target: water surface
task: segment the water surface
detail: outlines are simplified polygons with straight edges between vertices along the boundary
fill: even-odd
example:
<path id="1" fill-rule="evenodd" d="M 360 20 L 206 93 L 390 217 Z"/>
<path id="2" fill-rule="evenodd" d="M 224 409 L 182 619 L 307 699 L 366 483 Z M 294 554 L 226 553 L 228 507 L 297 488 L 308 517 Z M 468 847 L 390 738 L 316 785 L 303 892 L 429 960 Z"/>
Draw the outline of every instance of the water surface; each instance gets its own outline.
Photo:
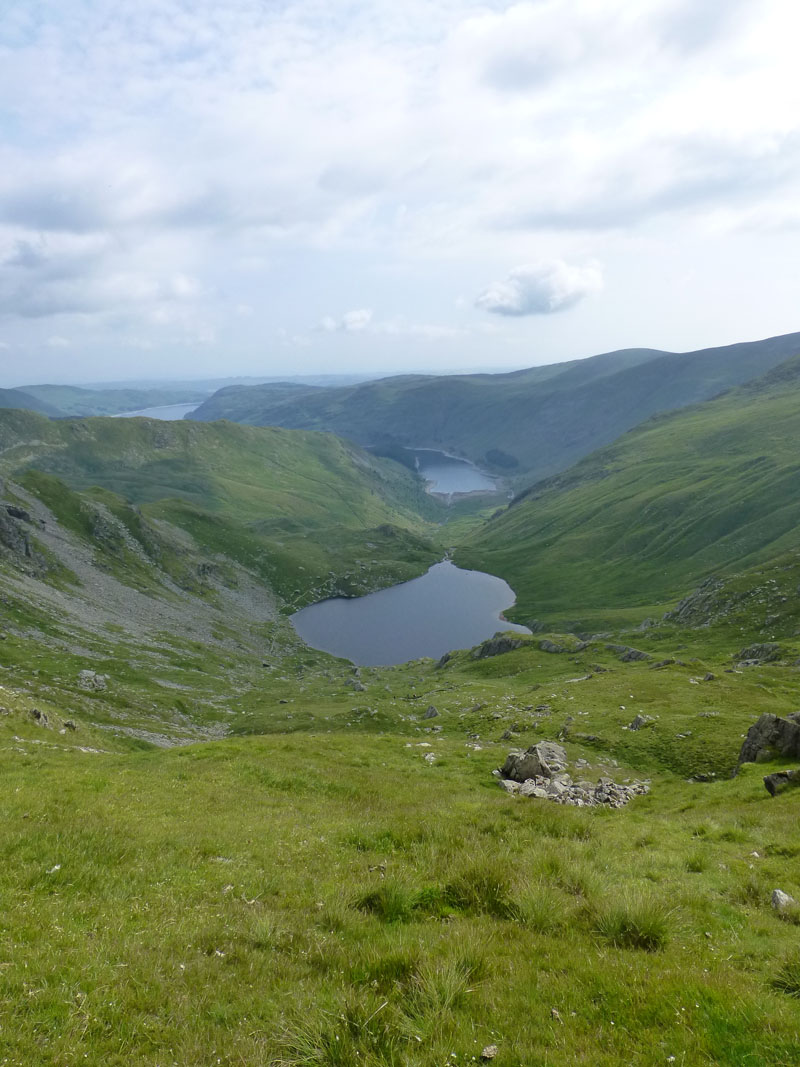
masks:
<path id="1" fill-rule="evenodd" d="M 165 405 L 120 413 L 113 417 L 144 417 L 167 421 L 176 421 L 181 420 L 199 407 L 199 403 L 187 403 L 189 404 Z"/>
<path id="2" fill-rule="evenodd" d="M 447 495 L 476 492 L 496 492 L 498 488 L 496 479 L 482 471 L 469 461 L 451 456 L 440 451 L 429 449 L 410 449 L 416 460 L 418 473 L 428 482 L 428 492 L 438 495 Z"/>
<path id="3" fill-rule="evenodd" d="M 438 658 L 449 650 L 471 647 L 503 630 L 531 633 L 527 628 L 501 619 L 502 611 L 513 605 L 515 598 L 512 588 L 502 579 L 482 572 L 462 570 L 447 560 L 432 566 L 422 577 L 358 598 L 334 598 L 303 608 L 291 617 L 296 632 L 308 645 L 365 666 L 397 664 L 422 657 Z"/>

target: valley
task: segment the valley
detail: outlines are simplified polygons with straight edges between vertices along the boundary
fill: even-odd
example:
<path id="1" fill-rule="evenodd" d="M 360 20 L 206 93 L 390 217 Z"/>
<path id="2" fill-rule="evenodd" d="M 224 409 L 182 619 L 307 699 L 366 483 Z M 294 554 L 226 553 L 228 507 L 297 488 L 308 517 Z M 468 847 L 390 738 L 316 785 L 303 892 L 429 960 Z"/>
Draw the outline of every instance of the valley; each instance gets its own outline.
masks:
<path id="1" fill-rule="evenodd" d="M 4 781 L 0 879 L 0 1047 L 9 1066 L 51 1063 L 410 1067 L 491 1060 L 501 1067 L 528 1063 L 788 1065 L 797 1048 L 797 906 L 774 907 L 775 888 L 800 901 L 796 793 L 768 793 L 763 775 L 799 766 L 797 757 L 763 749 L 755 763 L 739 764 L 743 740 L 762 713 L 789 724 L 798 707 L 800 548 L 796 522 L 798 363 L 781 341 L 749 364 L 751 378 L 728 391 L 649 418 L 574 464 L 560 451 L 559 472 L 523 486 L 510 504 L 499 494 L 441 498 L 405 465 L 326 432 L 225 422 L 136 418 L 56 418 L 17 409 L 0 410 L 0 761 Z M 466 623 L 472 607 L 433 588 L 414 615 L 405 603 L 357 625 L 399 661 L 375 665 L 316 649 L 300 640 L 291 616 L 400 598 L 431 576 L 460 574 L 450 557 L 499 591 L 490 611 L 509 615 L 477 634 L 443 639 L 450 618 Z M 529 796 L 501 774 L 510 757 L 542 742 L 563 747 L 565 766 Z M 640 353 L 575 370 L 594 385 L 672 357 Z M 404 644 L 403 622 L 416 639 L 427 627 L 444 644 L 425 654 Z M 487 445 L 477 426 L 473 454 L 479 467 Z"/>

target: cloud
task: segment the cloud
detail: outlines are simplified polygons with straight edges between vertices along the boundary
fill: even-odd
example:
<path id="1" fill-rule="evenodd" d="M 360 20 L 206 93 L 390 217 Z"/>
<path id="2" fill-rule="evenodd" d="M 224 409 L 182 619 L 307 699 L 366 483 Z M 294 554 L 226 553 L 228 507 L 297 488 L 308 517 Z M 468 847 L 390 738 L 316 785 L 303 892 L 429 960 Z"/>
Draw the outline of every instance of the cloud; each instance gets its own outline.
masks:
<path id="1" fill-rule="evenodd" d="M 602 288 L 602 274 L 596 265 L 577 267 L 558 260 L 519 266 L 510 272 L 505 280 L 494 282 L 475 299 L 475 306 L 490 313 L 513 317 L 551 314 L 574 306 L 587 296 L 597 292 Z"/>
<path id="2" fill-rule="evenodd" d="M 106 0 L 70 0 L 68 19 L 54 0 L 31 0 L 8 18 L 0 65 L 0 99 L 7 101 L 0 143 L 0 329 L 17 347 L 65 331 L 81 353 L 87 343 L 110 351 L 128 335 L 159 348 L 180 336 L 226 336 L 220 359 L 237 350 L 256 353 L 281 324 L 326 349 L 358 350 L 348 339 L 369 337 L 375 359 L 409 337 L 409 353 L 450 337 L 481 340 L 452 301 L 492 264 L 526 264 L 531 246 L 546 261 L 561 255 L 567 263 L 525 265 L 479 295 L 488 324 L 510 337 L 517 317 L 566 309 L 600 285 L 598 268 L 568 266 L 597 255 L 620 277 L 651 278 L 648 311 L 671 305 L 662 285 L 664 244 L 683 250 L 724 219 L 727 236 L 741 224 L 770 240 L 800 200 L 800 81 L 795 76 L 799 14 L 783 0 L 500 0 L 394 1 L 336 5 L 333 17 L 318 0 L 233 0 L 145 0 L 114 6 Z M 326 317 L 315 331 L 308 328 L 310 308 L 350 308 L 353 292 L 375 306 Z M 751 306 L 774 306 L 773 290 L 763 275 Z M 717 271 L 703 272 L 703 293 L 721 285 Z M 738 251 L 728 245 L 718 260 L 726 270 Z M 611 307 L 611 299 L 594 302 L 599 317 Z"/>
<path id="3" fill-rule="evenodd" d="M 70 340 L 62 336 L 57 335 L 49 336 L 46 342 L 47 346 L 51 348 L 66 348 L 71 347 L 72 343 Z"/>
<path id="4" fill-rule="evenodd" d="M 323 331 L 331 333 L 335 332 L 358 333 L 365 331 L 370 325 L 374 314 L 371 309 L 362 308 L 348 311 L 338 320 L 330 316 L 326 316 L 320 321 L 320 326 Z"/>

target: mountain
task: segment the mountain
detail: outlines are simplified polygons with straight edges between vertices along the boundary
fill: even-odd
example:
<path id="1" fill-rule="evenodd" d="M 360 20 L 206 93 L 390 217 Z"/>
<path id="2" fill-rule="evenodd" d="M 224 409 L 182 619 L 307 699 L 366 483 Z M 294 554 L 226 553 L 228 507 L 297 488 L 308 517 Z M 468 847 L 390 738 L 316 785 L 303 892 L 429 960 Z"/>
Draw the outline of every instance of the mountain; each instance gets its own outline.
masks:
<path id="1" fill-rule="evenodd" d="M 615 608 L 658 604 L 678 597 L 699 580 L 753 567 L 800 545 L 800 460 L 795 442 L 800 438 L 800 357 L 778 366 L 762 378 L 705 403 L 650 419 L 563 473 L 535 484 L 461 546 L 456 558 L 465 565 L 480 566 L 506 578 L 518 593 L 517 619 L 536 614 L 581 622 Z"/>
<path id="2" fill-rule="evenodd" d="M 296 605 L 331 593 L 363 591 L 416 575 L 439 554 L 418 536 L 427 527 L 422 515 L 436 515 L 437 507 L 414 476 L 396 464 L 372 456 L 334 436 L 267 428 L 136 419 L 71 419 L 51 421 L 26 412 L 0 410 L 0 473 L 38 494 L 55 515 L 86 532 L 92 528 L 92 501 L 73 494 L 92 494 L 94 487 L 114 494 L 119 506 L 134 506 L 147 521 L 173 525 L 212 561 L 220 553 L 245 566 L 287 604 Z"/>
<path id="3" fill-rule="evenodd" d="M 167 389 L 90 389 L 74 386 L 45 384 L 21 387 L 7 392 L 24 394 L 35 398 L 47 407 L 49 414 L 80 416 L 113 415 L 152 407 L 200 402 L 208 397 L 207 391 L 195 388 L 173 390 Z"/>
<path id="4" fill-rule="evenodd" d="M 31 392 L 18 389 L 0 389 L 0 409 L 15 408 L 36 412 L 55 418 L 61 414 L 60 410 L 56 407 L 35 395 Z"/>
<path id="5" fill-rule="evenodd" d="M 264 386 L 223 390 L 211 397 L 191 415 L 198 420 L 228 419 L 245 423 L 330 431 L 365 445 L 398 444 L 442 449 L 509 475 L 521 486 L 558 472 L 655 413 L 690 405 L 760 375 L 800 351 L 800 333 L 758 341 L 679 354 L 647 349 L 623 350 L 576 361 L 496 375 L 402 376 L 339 389 Z"/>

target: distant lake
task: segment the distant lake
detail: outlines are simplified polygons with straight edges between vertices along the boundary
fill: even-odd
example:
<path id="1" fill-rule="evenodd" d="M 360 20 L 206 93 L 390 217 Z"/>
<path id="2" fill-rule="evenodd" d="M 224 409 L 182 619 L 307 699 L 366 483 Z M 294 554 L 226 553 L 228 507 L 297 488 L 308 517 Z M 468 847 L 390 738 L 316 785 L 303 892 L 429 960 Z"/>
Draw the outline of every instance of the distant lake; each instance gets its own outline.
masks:
<path id="1" fill-rule="evenodd" d="M 501 612 L 514 604 L 515 596 L 510 586 L 501 579 L 483 572 L 462 570 L 448 560 L 432 566 L 422 577 L 358 598 L 338 598 L 326 600 L 302 609 L 290 617 L 295 629 L 306 644 L 364 666 L 391 665 L 422 657 L 438 658 L 450 650 L 471 647 L 503 630 L 530 633 L 528 628 L 501 620 Z"/>
<path id="2" fill-rule="evenodd" d="M 498 488 L 496 479 L 482 471 L 469 461 L 450 456 L 440 451 L 428 449 L 409 449 L 416 461 L 418 471 L 428 484 L 428 492 L 438 495 L 447 495 L 476 492 L 497 492 Z"/>
<path id="3" fill-rule="evenodd" d="M 120 413 L 113 417 L 143 417 L 167 421 L 175 421 L 180 420 L 200 406 L 197 402 L 188 404 L 167 405 Z"/>

